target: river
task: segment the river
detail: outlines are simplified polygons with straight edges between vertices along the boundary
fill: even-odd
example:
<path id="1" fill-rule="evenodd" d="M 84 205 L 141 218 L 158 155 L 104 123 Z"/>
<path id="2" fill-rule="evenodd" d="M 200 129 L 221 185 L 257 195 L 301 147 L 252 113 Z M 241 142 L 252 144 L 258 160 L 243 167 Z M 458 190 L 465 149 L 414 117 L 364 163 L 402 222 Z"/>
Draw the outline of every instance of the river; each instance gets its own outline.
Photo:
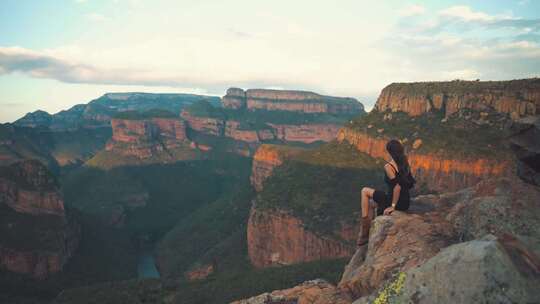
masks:
<path id="1" fill-rule="evenodd" d="M 139 279 L 156 278 L 160 278 L 160 275 L 158 271 L 155 263 L 155 259 L 151 248 L 147 249 L 141 250 L 138 257 L 138 264 L 137 271 Z"/>

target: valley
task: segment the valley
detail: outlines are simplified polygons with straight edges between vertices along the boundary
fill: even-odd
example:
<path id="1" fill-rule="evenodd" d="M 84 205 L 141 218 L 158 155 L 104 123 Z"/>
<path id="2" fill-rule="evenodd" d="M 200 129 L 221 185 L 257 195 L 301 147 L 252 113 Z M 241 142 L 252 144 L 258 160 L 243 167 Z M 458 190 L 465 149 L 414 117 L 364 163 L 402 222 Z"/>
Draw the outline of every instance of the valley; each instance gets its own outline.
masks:
<path id="1" fill-rule="evenodd" d="M 0 190 L 0 215 L 4 224 L 0 230 L 0 301 L 15 299 L 21 303 L 226 303 L 245 304 L 318 303 L 371 303 L 382 297 L 401 304 L 421 295 L 421 303 L 452 296 L 440 286 L 450 284 L 452 290 L 465 290 L 459 294 L 463 303 L 480 296 L 490 299 L 504 297 L 514 302 L 532 301 L 538 281 L 540 225 L 538 169 L 536 165 L 540 106 L 540 82 L 539 78 L 492 82 L 462 81 L 391 84 L 382 90 L 373 110 L 366 114 L 363 104 L 352 98 L 327 96 L 304 91 L 229 88 L 223 97 L 181 94 L 113 93 L 53 115 L 38 110 L 12 123 L 0 125 Z M 389 139 L 397 139 L 404 145 L 416 181 L 410 210 L 376 218 L 372 223 L 369 245 L 358 248 L 355 243 L 360 227 L 360 191 L 364 186 L 385 189 L 382 167 L 389 158 L 385 146 Z M 467 290 L 462 282 L 466 275 L 478 277 L 478 285 Z M 515 293 L 496 288 L 497 281 L 508 285 Z M 439 280 L 435 268 L 453 279 Z M 476 262 L 474 270 L 466 267 L 468 259 Z M 503 278 L 500 273 L 508 273 L 512 279 Z M 481 281 L 482 273 L 491 274 Z"/>

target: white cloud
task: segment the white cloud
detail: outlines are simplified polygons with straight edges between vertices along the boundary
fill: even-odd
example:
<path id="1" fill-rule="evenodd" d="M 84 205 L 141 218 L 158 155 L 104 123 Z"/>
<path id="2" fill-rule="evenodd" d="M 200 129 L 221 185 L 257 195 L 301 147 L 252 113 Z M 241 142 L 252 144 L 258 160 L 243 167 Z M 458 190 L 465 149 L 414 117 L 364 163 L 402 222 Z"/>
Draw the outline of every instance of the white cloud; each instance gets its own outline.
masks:
<path id="1" fill-rule="evenodd" d="M 415 16 L 424 14 L 426 11 L 425 7 L 420 5 L 414 4 L 406 7 L 399 11 L 399 15 L 405 17 Z"/>
<path id="2" fill-rule="evenodd" d="M 85 16 L 88 20 L 96 22 L 101 22 L 106 20 L 107 19 L 104 15 L 97 13 L 90 13 Z"/>
<path id="3" fill-rule="evenodd" d="M 464 21 L 477 21 L 486 22 L 493 21 L 497 18 L 482 12 L 473 11 L 470 7 L 462 5 L 459 6 L 453 6 L 443 10 L 439 12 L 439 15 L 443 17 L 460 19 Z"/>

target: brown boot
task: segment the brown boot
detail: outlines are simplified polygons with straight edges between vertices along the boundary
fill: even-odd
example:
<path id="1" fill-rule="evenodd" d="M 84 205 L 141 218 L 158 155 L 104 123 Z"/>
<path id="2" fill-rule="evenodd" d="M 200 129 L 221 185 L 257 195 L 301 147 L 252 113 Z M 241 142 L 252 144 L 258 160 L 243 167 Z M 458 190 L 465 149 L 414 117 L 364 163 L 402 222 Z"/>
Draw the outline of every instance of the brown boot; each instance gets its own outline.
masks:
<path id="1" fill-rule="evenodd" d="M 371 224 L 371 218 L 368 216 L 361 218 L 361 229 L 358 236 L 357 245 L 359 247 L 364 245 L 368 243 L 369 239 L 369 232 Z"/>

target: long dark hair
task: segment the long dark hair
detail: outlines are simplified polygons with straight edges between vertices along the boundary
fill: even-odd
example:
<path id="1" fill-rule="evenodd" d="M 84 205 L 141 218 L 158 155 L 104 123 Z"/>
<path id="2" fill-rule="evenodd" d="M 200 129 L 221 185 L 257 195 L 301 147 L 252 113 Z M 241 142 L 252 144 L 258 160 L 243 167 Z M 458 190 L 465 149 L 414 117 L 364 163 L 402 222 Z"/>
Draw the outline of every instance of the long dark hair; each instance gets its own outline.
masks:
<path id="1" fill-rule="evenodd" d="M 386 144 L 386 149 L 398 166 L 398 169 L 400 173 L 405 175 L 409 173 L 410 172 L 410 168 L 408 160 L 406 155 L 405 154 L 403 145 L 397 140 L 393 139 Z"/>

